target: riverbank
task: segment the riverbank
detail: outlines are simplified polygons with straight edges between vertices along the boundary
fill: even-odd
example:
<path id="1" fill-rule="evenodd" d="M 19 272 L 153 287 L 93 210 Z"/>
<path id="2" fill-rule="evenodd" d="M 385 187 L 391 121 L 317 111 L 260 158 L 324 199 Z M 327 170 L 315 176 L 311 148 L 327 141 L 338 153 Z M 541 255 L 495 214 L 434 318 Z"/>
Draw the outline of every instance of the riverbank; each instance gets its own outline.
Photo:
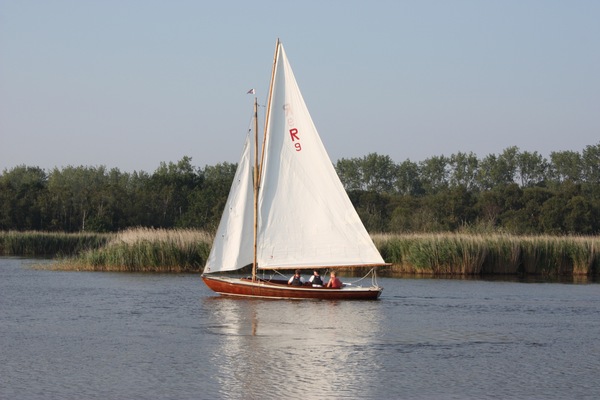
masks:
<path id="1" fill-rule="evenodd" d="M 515 275 L 520 274 L 558 276 L 597 276 L 600 271 L 600 238 L 595 236 L 520 236 L 501 234 L 466 234 L 440 233 L 436 234 L 374 234 L 372 238 L 385 260 L 393 265 L 381 272 L 432 275 Z M 206 232 L 197 230 L 170 230 L 138 228 L 114 234 L 21 232 L 0 232 L 0 254 L 26 256 L 49 256 L 57 258 L 58 262 L 53 264 L 54 269 L 72 270 L 142 272 L 202 272 L 211 247 L 213 236 Z"/>

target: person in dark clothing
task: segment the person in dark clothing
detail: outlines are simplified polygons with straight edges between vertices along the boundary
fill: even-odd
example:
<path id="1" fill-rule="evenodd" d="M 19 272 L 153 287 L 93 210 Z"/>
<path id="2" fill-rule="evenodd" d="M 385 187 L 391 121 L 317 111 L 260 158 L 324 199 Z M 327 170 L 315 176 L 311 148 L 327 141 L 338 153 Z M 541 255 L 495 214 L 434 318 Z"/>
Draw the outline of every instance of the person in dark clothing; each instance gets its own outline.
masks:
<path id="1" fill-rule="evenodd" d="M 309 281 L 312 285 L 314 287 L 322 287 L 323 285 L 323 281 L 318 270 L 315 269 L 312 276 L 310 277 Z"/>
<path id="2" fill-rule="evenodd" d="M 297 286 L 303 286 L 305 281 L 304 280 L 301 275 L 301 271 L 300 270 L 296 270 L 295 273 L 295 275 L 291 277 L 288 281 L 288 285 Z"/>

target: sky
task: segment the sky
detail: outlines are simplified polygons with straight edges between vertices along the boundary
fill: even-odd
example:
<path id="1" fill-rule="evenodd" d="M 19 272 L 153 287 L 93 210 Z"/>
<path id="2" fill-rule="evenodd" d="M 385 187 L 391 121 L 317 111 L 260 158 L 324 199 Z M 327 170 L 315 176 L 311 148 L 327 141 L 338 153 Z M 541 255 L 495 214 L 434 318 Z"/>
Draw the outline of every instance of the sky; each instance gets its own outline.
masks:
<path id="1" fill-rule="evenodd" d="M 435 156 L 472 152 L 480 159 L 513 146 L 548 157 L 552 151 L 578 151 L 600 141 L 600 1 L 512 0 L 495 1 L 309 0 L 297 1 L 103 0 L 0 0 L 0 172 L 22 165 L 50 169 L 71 166 L 103 166 L 127 172 L 154 172 L 162 163 L 177 162 L 187 155 L 198 168 L 225 162 L 237 163 L 251 118 L 253 97 L 245 92 L 254 87 L 260 103 L 265 105 L 276 38 L 282 41 L 310 113 L 333 162 L 341 158 L 359 158 L 375 152 L 399 163 L 408 159 L 416 163 Z"/>

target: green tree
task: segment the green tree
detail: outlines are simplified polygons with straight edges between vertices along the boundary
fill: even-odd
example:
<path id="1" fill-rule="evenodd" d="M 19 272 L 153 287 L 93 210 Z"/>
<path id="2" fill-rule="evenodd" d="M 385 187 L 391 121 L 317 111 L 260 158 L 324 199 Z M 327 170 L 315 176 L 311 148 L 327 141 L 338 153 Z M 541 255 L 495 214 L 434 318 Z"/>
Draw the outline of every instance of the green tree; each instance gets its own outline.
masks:
<path id="1" fill-rule="evenodd" d="M 357 190 L 372 191 L 389 193 L 393 192 L 398 168 L 389 156 L 378 155 L 377 153 L 371 153 L 364 157 L 351 159 L 342 159 L 337 162 L 335 167 L 336 171 L 346 190 L 351 191 Z"/>
<path id="2" fill-rule="evenodd" d="M 464 153 L 460 152 L 452 155 L 449 160 L 450 172 L 450 186 L 455 187 L 463 187 L 469 190 L 474 190 L 477 185 L 477 174 L 479 162 L 474 153 Z"/>
<path id="3" fill-rule="evenodd" d="M 357 158 L 349 159 L 341 158 L 343 159 L 338 160 L 335 166 L 336 171 L 346 191 L 362 190 L 363 186 L 360 162 Z"/>
<path id="4" fill-rule="evenodd" d="M 156 215 L 158 211 L 155 202 L 156 195 L 153 191 L 153 185 L 152 178 L 147 172 L 141 171 L 134 171 L 125 182 L 126 186 L 125 192 L 128 197 L 127 201 L 120 204 L 124 208 L 123 217 L 125 226 L 129 226 L 136 227 L 140 226 L 145 227 L 159 227 Z M 123 229 L 123 227 L 120 223 L 118 228 Z"/>
<path id="5" fill-rule="evenodd" d="M 518 148 L 514 146 L 504 150 L 502 154 L 498 156 L 494 155 L 489 155 L 482 160 L 480 164 L 480 168 L 477 177 L 478 185 L 482 190 L 491 189 L 498 186 L 507 185 L 515 182 L 515 178 L 517 169 L 517 159 L 519 152 Z"/>
<path id="6" fill-rule="evenodd" d="M 93 167 L 78 167 L 68 166 L 61 170 L 54 168 L 50 174 L 48 184 L 49 206 L 51 210 L 51 227 L 55 230 L 76 231 L 97 230 L 112 230 L 112 226 L 109 222 L 104 226 L 99 225 L 100 221 L 104 219 L 108 202 L 113 200 L 112 194 L 107 193 L 108 181 L 108 175 L 105 166 Z M 94 226 L 87 226 L 91 218 Z"/>
<path id="7" fill-rule="evenodd" d="M 47 177 L 45 172 L 41 169 L 37 167 L 30 167 L 22 165 L 4 172 L 0 177 L 0 229 L 6 230 L 10 229 L 21 230 L 35 230 L 46 229 L 44 218 L 44 206 L 43 202 L 47 189 Z"/>
<path id="8" fill-rule="evenodd" d="M 497 226 L 499 218 L 503 210 L 503 204 L 500 194 L 492 190 L 488 190 L 479 194 L 475 208 L 478 215 L 478 222 L 483 225 L 493 227 Z"/>
<path id="9" fill-rule="evenodd" d="M 567 203 L 564 218 L 564 226 L 569 233 L 586 234 L 592 234 L 594 230 L 594 225 L 593 208 L 591 202 L 586 198 L 582 196 L 573 196 Z"/>
<path id="10" fill-rule="evenodd" d="M 121 230 L 130 226 L 128 222 L 128 216 L 132 211 L 133 197 L 129 191 L 131 178 L 129 174 L 120 172 L 116 167 L 107 172 L 105 170 L 103 175 L 98 177 L 100 181 L 94 189 L 94 194 L 92 198 L 93 211 L 89 216 L 86 222 L 86 230 L 98 232 L 105 232 Z"/>
<path id="11" fill-rule="evenodd" d="M 202 185 L 198 186 L 190 195 L 190 206 L 187 212 L 182 219 L 180 226 L 201 228 L 216 231 L 236 172 L 237 165 L 229 163 L 221 163 L 214 166 L 206 166 L 202 172 L 203 181 Z"/>
<path id="12" fill-rule="evenodd" d="M 540 221 L 542 225 L 544 233 L 551 234 L 564 234 L 567 230 L 565 226 L 564 213 L 567 201 L 565 200 L 564 196 L 555 196 L 545 201 L 541 208 Z"/>
<path id="13" fill-rule="evenodd" d="M 411 160 L 406 160 L 399 165 L 398 166 L 396 172 L 395 186 L 396 192 L 402 195 L 414 195 L 412 196 L 420 195 L 424 193 L 421 183 L 418 164 L 410 161 Z"/>
<path id="14" fill-rule="evenodd" d="M 530 187 L 543 182 L 547 179 L 548 163 L 546 159 L 541 156 L 538 152 L 523 152 L 516 154 L 517 169 L 521 184 L 522 187 Z"/>
<path id="15" fill-rule="evenodd" d="M 448 229 L 453 231 L 463 226 L 470 225 L 474 223 L 476 219 L 476 214 L 474 210 L 476 199 L 474 193 L 470 191 L 463 185 L 459 185 L 448 190 L 442 200 L 445 204 L 446 215 L 444 217 L 444 225 L 448 227 Z"/>
<path id="16" fill-rule="evenodd" d="M 515 215 L 521 210 L 523 203 L 522 204 L 523 190 L 517 184 L 513 183 L 505 185 L 497 186 L 490 190 L 482 192 L 474 206 L 478 212 L 480 222 L 489 225 L 502 227 L 504 228 L 514 226 L 513 222 L 508 222 L 513 220 Z"/>
<path id="17" fill-rule="evenodd" d="M 356 210 L 367 230 L 371 232 L 384 232 L 389 229 L 388 222 L 390 218 L 389 211 L 390 196 L 384 193 L 380 193 L 372 191 L 356 191 L 349 193 L 350 198 L 355 207 Z"/>
<path id="18" fill-rule="evenodd" d="M 361 161 L 362 179 L 365 191 L 384 193 L 389 193 L 393 192 L 397 171 L 397 167 L 390 157 L 371 153 L 363 158 Z"/>
<path id="19" fill-rule="evenodd" d="M 449 174 L 448 167 L 448 159 L 443 156 L 435 156 L 430 158 L 429 158 L 419 164 L 419 168 L 421 177 L 421 181 L 424 189 L 427 194 L 434 194 L 448 187 L 448 178 Z"/>
<path id="20" fill-rule="evenodd" d="M 178 221 L 182 219 L 187 210 L 190 193 L 201 183 L 201 178 L 192 165 L 190 157 L 184 156 L 178 163 L 168 163 L 161 162 L 160 166 L 153 174 L 150 179 L 149 184 L 154 202 L 153 203 L 157 217 L 156 226 L 167 228 L 178 226 Z"/>
<path id="21" fill-rule="evenodd" d="M 596 185 L 600 184 L 600 143 L 593 146 L 589 145 L 583 150 L 582 157 L 582 173 L 583 177 L 587 183 L 595 184 Z"/>
<path id="22" fill-rule="evenodd" d="M 552 179 L 559 183 L 569 180 L 575 183 L 581 182 L 582 164 L 581 156 L 578 152 L 568 151 L 562 151 L 558 152 L 550 152 L 550 172 Z"/>
<path id="23" fill-rule="evenodd" d="M 422 227 L 418 217 L 418 211 L 421 210 L 420 199 L 409 195 L 403 195 L 395 198 L 393 202 L 393 209 L 388 227 L 391 232 L 408 232 L 421 231 Z"/>

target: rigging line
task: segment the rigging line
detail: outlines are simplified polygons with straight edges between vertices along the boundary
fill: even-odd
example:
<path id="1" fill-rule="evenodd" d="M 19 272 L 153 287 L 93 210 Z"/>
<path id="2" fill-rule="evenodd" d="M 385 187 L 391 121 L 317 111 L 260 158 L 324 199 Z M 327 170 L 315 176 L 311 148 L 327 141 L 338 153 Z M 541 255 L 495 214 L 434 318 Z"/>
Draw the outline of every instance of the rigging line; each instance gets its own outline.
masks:
<path id="1" fill-rule="evenodd" d="M 268 270 L 261 270 L 260 271 L 262 275 L 262 279 L 266 281 L 268 281 L 272 280 L 274 275 L 272 273 L 269 273 L 268 278 L 268 279 L 265 278 Z M 273 271 L 271 271 L 269 270 L 271 272 Z"/>
<path id="2" fill-rule="evenodd" d="M 376 272 L 375 268 L 373 268 L 367 272 L 363 277 L 355 281 L 349 282 L 347 284 L 353 285 L 365 279 L 370 275 L 372 275 L 372 283 L 374 286 L 378 286 L 376 282 Z"/>
<path id="3" fill-rule="evenodd" d="M 377 280 L 377 276 L 375 268 L 374 270 L 373 268 L 372 284 L 373 286 L 378 287 L 379 287 Z"/>
<path id="4" fill-rule="evenodd" d="M 274 272 L 282 276 L 283 278 L 284 276 L 287 280 L 287 276 L 282 273 L 278 270 L 273 270 Z"/>
<path id="5" fill-rule="evenodd" d="M 252 131 L 254 127 L 253 125 L 254 121 L 254 111 L 252 111 L 252 112 L 249 123 L 248 122 L 248 127 L 247 131 L 248 133 L 252 132 Z"/>

